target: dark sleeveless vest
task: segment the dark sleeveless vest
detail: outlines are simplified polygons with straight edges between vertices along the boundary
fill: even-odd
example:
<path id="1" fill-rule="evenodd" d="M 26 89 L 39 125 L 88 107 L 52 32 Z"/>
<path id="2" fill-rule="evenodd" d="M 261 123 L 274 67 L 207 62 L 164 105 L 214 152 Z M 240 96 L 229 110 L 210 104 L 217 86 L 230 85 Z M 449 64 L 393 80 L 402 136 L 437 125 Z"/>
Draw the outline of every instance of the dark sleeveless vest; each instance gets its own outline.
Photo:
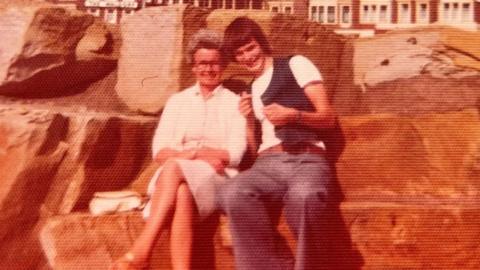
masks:
<path id="1" fill-rule="evenodd" d="M 289 65 L 290 57 L 284 58 L 275 58 L 273 64 L 273 72 L 271 81 L 266 90 L 260 98 L 265 106 L 274 103 L 287 107 L 293 108 L 304 111 L 312 112 L 316 110 L 313 105 L 306 95 L 303 88 L 298 85 Z M 315 131 L 306 127 L 293 123 L 279 127 L 275 127 L 275 135 L 285 144 L 292 145 L 302 143 L 309 141 L 318 141 L 319 137 Z"/>

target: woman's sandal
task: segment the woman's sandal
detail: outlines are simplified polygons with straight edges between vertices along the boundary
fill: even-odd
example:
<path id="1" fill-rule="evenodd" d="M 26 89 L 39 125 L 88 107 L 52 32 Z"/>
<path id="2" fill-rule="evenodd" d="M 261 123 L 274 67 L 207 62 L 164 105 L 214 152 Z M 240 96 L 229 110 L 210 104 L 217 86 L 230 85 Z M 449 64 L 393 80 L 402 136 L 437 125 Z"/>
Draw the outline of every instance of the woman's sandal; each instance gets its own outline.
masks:
<path id="1" fill-rule="evenodd" d="M 113 265 L 108 269 L 111 270 L 144 270 L 148 269 L 148 263 L 146 262 L 137 262 L 136 263 L 134 254 L 130 252 L 128 252 L 114 262 Z"/>

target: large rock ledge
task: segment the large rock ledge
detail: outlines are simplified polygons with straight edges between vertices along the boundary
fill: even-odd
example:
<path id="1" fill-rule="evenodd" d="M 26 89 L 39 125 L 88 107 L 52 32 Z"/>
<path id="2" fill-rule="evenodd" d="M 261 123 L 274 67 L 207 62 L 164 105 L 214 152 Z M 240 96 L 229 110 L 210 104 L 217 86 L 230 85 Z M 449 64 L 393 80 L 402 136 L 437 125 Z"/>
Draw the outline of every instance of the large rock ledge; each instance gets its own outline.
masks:
<path id="1" fill-rule="evenodd" d="M 112 34 L 104 27 L 95 22 L 93 16 L 83 13 L 52 5 L 37 5 L 25 6 L 12 4 L 0 10 L 0 35 L 3 41 L 0 45 L 0 94 L 25 97 L 52 97 L 72 94 L 73 89 L 79 85 L 93 82 L 106 75 L 115 68 L 117 59 L 113 54 Z"/>
<path id="2" fill-rule="evenodd" d="M 149 144 L 157 119 L 148 117 L 134 117 L 81 110 L 66 110 L 62 108 L 38 109 L 31 107 L 9 105 L 0 107 L 0 170 L 2 174 L 0 196 L 0 268 L 15 269 L 36 266 L 41 261 L 42 253 L 39 247 L 36 234 L 46 218 L 55 215 L 68 213 L 86 208 L 94 191 L 121 189 L 132 183 L 150 161 Z M 22 264 L 12 268 L 13 263 L 18 264 L 18 254 L 30 254 L 22 259 Z"/>
<path id="3" fill-rule="evenodd" d="M 330 269 L 480 269 L 480 259 L 476 256 L 480 250 L 478 240 L 480 236 L 480 203 L 452 203 L 438 200 L 434 202 L 360 202 L 345 202 L 340 206 L 343 219 L 351 236 L 353 246 L 360 254 L 363 259 L 349 258 L 347 254 L 338 254 L 340 261 L 352 263 L 339 265 Z M 95 217 L 87 214 L 79 214 L 55 217 L 48 221 L 41 234 L 41 244 L 53 269 L 107 269 L 111 262 L 127 250 L 143 225 L 139 212 Z M 220 230 L 214 236 L 217 269 L 233 269 L 233 259 L 228 241 L 228 236 Z M 152 259 L 152 269 L 169 269 L 168 240 L 164 235 L 159 241 Z M 284 235 L 291 236 L 283 222 L 280 226 Z M 289 236 L 291 247 L 294 244 Z"/>

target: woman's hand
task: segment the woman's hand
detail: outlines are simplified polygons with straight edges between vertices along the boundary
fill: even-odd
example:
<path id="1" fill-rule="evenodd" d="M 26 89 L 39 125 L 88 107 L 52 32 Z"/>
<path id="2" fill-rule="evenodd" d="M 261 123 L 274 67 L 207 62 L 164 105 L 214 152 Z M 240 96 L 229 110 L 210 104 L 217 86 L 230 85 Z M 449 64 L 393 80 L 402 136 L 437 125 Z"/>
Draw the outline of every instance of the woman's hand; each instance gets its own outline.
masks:
<path id="1" fill-rule="evenodd" d="M 222 160 L 218 159 L 201 159 L 203 160 L 211 165 L 217 173 L 221 175 L 225 174 L 225 170 L 224 172 L 226 166 Z"/>
<path id="2" fill-rule="evenodd" d="M 289 123 L 293 123 L 297 119 L 298 113 L 296 109 L 283 106 L 276 103 L 273 103 L 263 108 L 263 112 L 266 118 L 275 126 L 283 126 Z"/>
<path id="3" fill-rule="evenodd" d="M 225 154 L 223 150 L 220 150 L 208 147 L 203 147 L 196 150 L 196 154 L 195 159 L 202 160 L 208 163 L 214 168 L 216 172 L 220 174 L 224 174 L 224 170 L 227 164 L 226 163 L 222 157 Z"/>
<path id="4" fill-rule="evenodd" d="M 176 158 L 183 159 L 191 160 L 196 158 L 197 150 L 184 150 L 182 151 L 177 153 Z"/>

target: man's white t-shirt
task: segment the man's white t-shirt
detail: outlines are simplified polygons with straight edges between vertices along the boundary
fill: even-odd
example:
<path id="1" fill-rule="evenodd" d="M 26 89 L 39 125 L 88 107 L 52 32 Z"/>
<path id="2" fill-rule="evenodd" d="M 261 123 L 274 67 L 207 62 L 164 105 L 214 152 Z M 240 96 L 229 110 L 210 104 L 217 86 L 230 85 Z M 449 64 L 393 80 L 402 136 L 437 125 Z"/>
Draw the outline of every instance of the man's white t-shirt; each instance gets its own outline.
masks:
<path id="1" fill-rule="evenodd" d="M 261 96 L 265 92 L 271 81 L 273 73 L 273 65 L 262 74 L 262 75 L 255 79 L 252 85 L 252 104 L 256 118 L 260 121 L 262 128 L 262 143 L 259 148 L 258 153 L 268 148 L 281 143 L 280 139 L 276 137 L 273 124 L 267 119 L 263 113 L 263 108 L 264 106 L 261 100 Z M 297 55 L 290 58 L 289 65 L 298 85 L 303 88 L 310 83 L 315 82 L 323 81 L 322 75 L 313 63 L 307 58 L 301 55 Z M 311 142 L 317 145 L 324 147 L 322 142 Z"/>

